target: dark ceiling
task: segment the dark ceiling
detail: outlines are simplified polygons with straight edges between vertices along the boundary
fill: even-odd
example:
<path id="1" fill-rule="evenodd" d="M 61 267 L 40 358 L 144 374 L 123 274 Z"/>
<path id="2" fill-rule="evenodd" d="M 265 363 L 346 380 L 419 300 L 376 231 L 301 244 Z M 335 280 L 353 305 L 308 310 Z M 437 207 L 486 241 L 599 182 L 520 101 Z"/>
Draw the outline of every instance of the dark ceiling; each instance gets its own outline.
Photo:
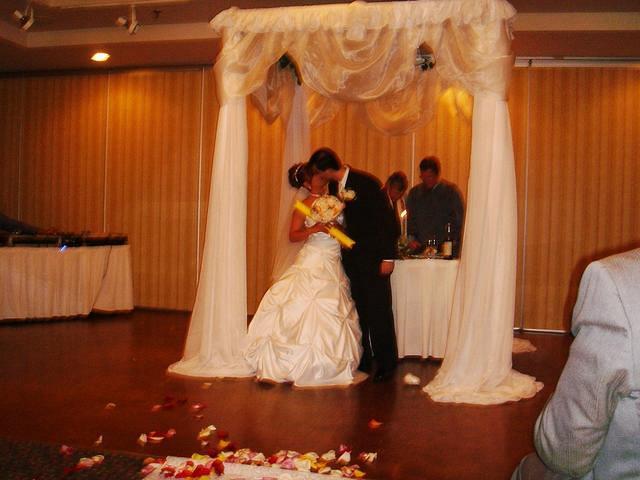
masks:
<path id="1" fill-rule="evenodd" d="M 147 66 L 192 65 L 213 64 L 220 44 L 208 27 L 208 21 L 221 11 L 232 6 L 243 8 L 258 8 L 338 2 L 334 1 L 256 0 L 167 0 L 136 0 L 136 16 L 142 26 L 136 35 L 129 35 L 126 28 L 116 26 L 115 21 L 119 16 L 131 17 L 130 3 L 113 0 L 103 0 L 113 5 L 98 7 L 53 8 L 46 5 L 57 0 L 0 0 L 0 72 L 101 69 Z M 593 0 L 560 1 L 556 0 L 512 0 L 512 4 L 518 12 L 515 24 L 514 54 L 519 57 L 562 57 L 640 58 L 640 2 L 636 0 L 599 1 Z M 25 11 L 29 4 L 34 8 L 34 22 L 27 32 L 23 31 L 14 15 L 15 10 Z M 112 55 L 108 63 L 98 64 L 89 60 L 90 55 L 102 48 Z"/>

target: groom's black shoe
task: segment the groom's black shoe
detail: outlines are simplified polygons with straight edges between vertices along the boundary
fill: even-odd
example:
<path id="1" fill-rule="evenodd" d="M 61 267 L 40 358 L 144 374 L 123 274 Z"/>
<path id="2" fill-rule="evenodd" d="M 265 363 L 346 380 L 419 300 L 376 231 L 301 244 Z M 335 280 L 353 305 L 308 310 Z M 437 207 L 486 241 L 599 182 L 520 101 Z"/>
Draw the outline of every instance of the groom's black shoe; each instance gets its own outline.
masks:
<path id="1" fill-rule="evenodd" d="M 395 369 L 385 369 L 379 368 L 375 374 L 373 378 L 373 381 L 377 383 L 384 382 L 390 380 L 393 376 Z"/>

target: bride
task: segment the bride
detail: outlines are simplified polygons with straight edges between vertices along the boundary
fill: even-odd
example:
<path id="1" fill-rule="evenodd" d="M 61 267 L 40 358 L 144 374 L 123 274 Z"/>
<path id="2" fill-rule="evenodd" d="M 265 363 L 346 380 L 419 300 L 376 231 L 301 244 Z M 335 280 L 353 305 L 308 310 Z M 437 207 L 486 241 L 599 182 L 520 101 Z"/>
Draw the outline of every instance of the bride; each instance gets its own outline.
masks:
<path id="1" fill-rule="evenodd" d="M 250 324 L 244 354 L 246 360 L 255 371 L 259 380 L 278 382 L 291 382 L 298 387 L 348 385 L 364 379 L 365 374 L 356 371 L 362 354 L 361 335 L 356 309 L 350 294 L 350 285 L 342 266 L 340 245 L 327 232 L 326 226 L 304 217 L 302 213 L 293 211 L 288 239 L 293 242 L 305 242 L 293 263 L 265 294 Z M 326 193 L 326 182 L 317 175 L 312 175 L 306 164 L 296 164 L 289 171 L 289 183 L 295 188 L 305 187 L 311 194 L 302 202 L 310 207 L 316 199 Z M 342 220 L 342 214 L 338 219 L 339 224 Z"/>

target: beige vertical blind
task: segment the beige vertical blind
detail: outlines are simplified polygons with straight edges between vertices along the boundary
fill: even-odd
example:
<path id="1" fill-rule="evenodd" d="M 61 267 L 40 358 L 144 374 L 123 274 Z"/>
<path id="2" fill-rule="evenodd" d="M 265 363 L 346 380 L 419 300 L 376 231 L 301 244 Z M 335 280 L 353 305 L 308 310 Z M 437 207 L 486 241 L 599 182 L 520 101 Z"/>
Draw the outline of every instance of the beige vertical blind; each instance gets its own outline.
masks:
<path id="1" fill-rule="evenodd" d="M 21 152 L 20 195 L 23 216 L 39 226 L 47 227 L 54 226 L 64 231 L 102 230 L 105 149 L 106 77 L 93 75 L 74 75 L 72 76 L 36 77 L 25 80 L 24 120 Z"/>
<path id="2" fill-rule="evenodd" d="M 173 309 L 190 308 L 195 294 L 196 270 L 197 193 L 202 100 L 201 95 L 202 72 L 195 70 L 147 71 L 112 74 L 109 79 L 108 156 L 106 203 L 108 230 L 128 232 L 133 257 L 134 267 L 135 303 L 143 305 L 153 305 L 161 302 L 163 307 Z"/>
<path id="3" fill-rule="evenodd" d="M 6 215 L 15 217 L 19 215 L 19 175 L 24 105 L 24 82 L 20 79 L 1 79 L 0 84 L 0 210 Z"/>
<path id="4" fill-rule="evenodd" d="M 527 221 L 528 220 L 525 201 L 528 185 L 528 171 L 527 167 L 528 149 L 528 128 L 529 122 L 528 118 L 529 104 L 528 89 L 529 85 L 528 78 L 528 69 L 514 69 L 509 92 L 509 106 L 512 129 L 512 135 L 514 147 L 518 220 L 518 257 L 516 283 L 516 295 L 514 323 L 517 327 L 521 327 L 523 319 L 523 292 L 524 276 L 526 272 L 523 250 Z"/>
<path id="5" fill-rule="evenodd" d="M 567 330 L 579 279 L 586 265 L 594 259 L 640 245 L 639 183 L 638 153 L 640 149 L 640 70 L 607 68 L 530 69 L 530 106 L 529 125 L 528 194 L 526 200 L 527 221 L 524 254 L 524 327 Z"/>
<path id="6" fill-rule="evenodd" d="M 192 307 L 204 233 L 218 104 L 211 69 L 182 68 L 85 75 L 30 76 L 0 79 L 0 210 L 33 223 L 74 231 L 105 229 L 129 234 L 132 246 L 136 305 L 187 310 Z M 580 274 L 590 260 L 640 245 L 640 170 L 637 157 L 640 147 L 640 70 L 629 68 L 553 68 L 515 68 L 509 95 L 518 193 L 519 253 L 515 324 L 531 328 L 567 330 Z M 343 106 L 334 120 L 311 130 L 311 148 L 327 145 L 336 150 L 348 164 L 374 173 L 383 181 L 392 170 L 403 170 L 418 183 L 418 161 L 428 153 L 441 157 L 444 177 L 456 183 L 466 197 L 471 133 L 463 95 L 445 95 L 432 121 L 414 133 L 393 138 L 367 128 L 354 105 Z M 250 104 L 248 111 L 250 139 L 247 251 L 249 312 L 253 312 L 268 285 L 275 247 L 275 220 L 283 139 L 282 124 L 268 125 Z"/>

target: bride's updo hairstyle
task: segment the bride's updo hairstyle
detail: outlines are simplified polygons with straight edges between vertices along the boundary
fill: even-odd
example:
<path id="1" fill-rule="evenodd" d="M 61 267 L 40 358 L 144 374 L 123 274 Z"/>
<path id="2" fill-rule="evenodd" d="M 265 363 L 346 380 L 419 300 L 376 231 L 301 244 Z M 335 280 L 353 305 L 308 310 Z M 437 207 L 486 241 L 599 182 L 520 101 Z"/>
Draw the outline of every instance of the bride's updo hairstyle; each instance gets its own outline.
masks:
<path id="1" fill-rule="evenodd" d="M 311 179 L 310 169 L 308 164 L 302 163 L 297 163 L 291 167 L 288 171 L 288 179 L 291 186 L 295 188 L 301 188 L 305 183 Z"/>

